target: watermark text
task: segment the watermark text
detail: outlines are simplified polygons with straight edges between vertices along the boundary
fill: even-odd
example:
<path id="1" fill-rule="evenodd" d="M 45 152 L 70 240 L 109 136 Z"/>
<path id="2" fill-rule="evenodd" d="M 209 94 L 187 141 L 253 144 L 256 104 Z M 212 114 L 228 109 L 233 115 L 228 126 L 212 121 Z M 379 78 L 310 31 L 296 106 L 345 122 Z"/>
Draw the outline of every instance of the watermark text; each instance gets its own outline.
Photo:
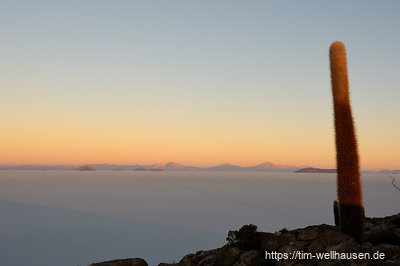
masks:
<path id="1" fill-rule="evenodd" d="M 384 260 L 386 255 L 382 252 L 366 253 L 359 252 L 359 253 L 353 252 L 355 253 L 338 252 L 334 251 L 326 252 L 313 253 L 300 251 L 289 252 L 289 253 L 273 251 L 271 252 L 265 251 L 265 259 L 270 259 L 278 261 L 281 260 L 308 260 L 312 259 L 325 260 Z"/>

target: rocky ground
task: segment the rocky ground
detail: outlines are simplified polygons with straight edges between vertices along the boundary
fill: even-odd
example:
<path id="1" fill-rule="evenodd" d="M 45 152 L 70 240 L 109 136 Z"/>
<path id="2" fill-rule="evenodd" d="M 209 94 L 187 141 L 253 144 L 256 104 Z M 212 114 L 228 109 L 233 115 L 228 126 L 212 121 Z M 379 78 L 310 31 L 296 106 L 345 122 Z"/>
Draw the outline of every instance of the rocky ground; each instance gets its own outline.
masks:
<path id="1" fill-rule="evenodd" d="M 382 218 L 366 218 L 365 229 L 365 238 L 362 244 L 355 242 L 353 238 L 341 233 L 338 227 L 323 224 L 292 230 L 283 230 L 274 233 L 256 232 L 253 227 L 245 226 L 240 230 L 230 233 L 230 243 L 220 248 L 206 251 L 200 251 L 184 256 L 177 264 L 160 263 L 159 266 L 168 266 L 172 265 L 187 266 L 201 265 L 208 266 L 226 266 L 230 265 L 239 266 L 286 265 L 400 265 L 400 212 L 399 214 Z M 149 265 L 142 259 L 124 259 L 92 264 L 91 266 L 144 266 Z M 308 254 L 315 255 L 322 252 L 336 257 L 336 259 L 308 259 Z M 339 259 L 344 253 L 348 256 L 355 256 L 352 254 L 366 253 L 370 254 L 371 259 L 363 258 Z M 288 259 L 277 259 L 287 253 Z M 271 253 L 270 258 L 266 260 L 266 252 Z M 381 258 L 372 260 L 374 254 Z"/>

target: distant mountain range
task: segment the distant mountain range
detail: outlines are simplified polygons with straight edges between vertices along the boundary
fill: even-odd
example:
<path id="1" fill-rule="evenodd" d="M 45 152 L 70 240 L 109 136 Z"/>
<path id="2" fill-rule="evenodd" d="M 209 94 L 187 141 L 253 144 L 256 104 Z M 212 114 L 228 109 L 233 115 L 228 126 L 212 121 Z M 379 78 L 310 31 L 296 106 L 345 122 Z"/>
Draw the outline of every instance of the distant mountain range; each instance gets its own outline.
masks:
<path id="1" fill-rule="evenodd" d="M 308 166 L 303 166 L 285 165 L 275 164 L 267 161 L 265 162 L 254 166 L 246 167 L 225 163 L 210 167 L 187 166 L 176 162 L 158 163 L 147 165 L 134 164 L 130 165 L 104 164 L 90 164 L 74 166 L 68 165 L 0 165 L 0 170 L 76 170 L 85 171 L 104 170 L 125 171 L 129 170 L 144 171 L 221 171 L 244 172 L 287 172 L 310 173 L 335 173 L 337 169 L 325 169 L 315 168 Z M 384 174 L 400 174 L 400 170 L 384 170 L 377 172 Z M 363 170 L 361 172 L 365 173 L 372 172 Z"/>
<path id="2" fill-rule="evenodd" d="M 226 163 L 211 167 L 204 167 L 188 166 L 175 162 L 169 162 L 167 163 L 158 163 L 147 165 L 141 165 L 137 164 L 131 165 L 103 164 L 92 164 L 77 166 L 55 165 L 0 165 L 0 170 L 78 170 L 82 171 L 103 170 L 125 170 L 148 171 L 295 171 L 303 168 L 299 166 L 292 166 L 275 164 L 270 162 L 266 162 L 250 167 L 244 167 L 227 163 Z"/>
<path id="3" fill-rule="evenodd" d="M 211 167 L 205 167 L 187 166 L 179 163 L 173 162 L 169 162 L 167 163 L 158 163 L 150 165 L 138 166 L 133 170 L 153 170 L 176 171 L 183 171 L 187 170 L 194 171 L 292 171 L 300 169 L 302 167 L 294 166 L 290 166 L 274 164 L 270 162 L 265 162 L 261 164 L 254 166 L 248 167 L 244 167 L 227 163 L 226 163 Z M 97 166 L 93 165 L 95 167 Z"/>
<path id="4" fill-rule="evenodd" d="M 296 166 L 282 165 L 276 164 L 269 162 L 266 162 L 250 167 L 244 167 L 236 165 L 233 165 L 229 163 L 226 163 L 212 167 L 206 168 L 207 170 L 220 171 L 293 171 L 303 168 L 300 166 Z"/>

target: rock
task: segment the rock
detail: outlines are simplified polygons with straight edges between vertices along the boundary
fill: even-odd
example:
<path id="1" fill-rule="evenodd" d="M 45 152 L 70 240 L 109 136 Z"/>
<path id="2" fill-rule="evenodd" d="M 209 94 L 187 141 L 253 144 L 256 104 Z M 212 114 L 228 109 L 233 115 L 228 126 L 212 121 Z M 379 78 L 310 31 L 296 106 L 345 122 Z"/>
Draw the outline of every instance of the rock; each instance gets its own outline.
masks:
<path id="1" fill-rule="evenodd" d="M 353 238 L 340 232 L 338 227 L 324 224 L 310 226 L 300 229 L 279 231 L 279 234 L 242 230 L 243 234 L 233 242 L 220 248 L 207 251 L 200 251 L 184 256 L 179 263 L 175 264 L 162 263 L 158 266 L 169 266 L 173 265 L 184 266 L 251 266 L 274 265 L 278 266 L 297 265 L 323 265 L 327 266 L 340 265 L 400 265 L 400 214 L 382 218 L 365 218 L 365 241 L 361 244 L 357 243 Z M 370 256 L 384 254 L 384 258 L 380 259 L 355 258 L 343 259 L 339 258 L 344 254 L 350 255 L 354 254 L 370 254 Z M 296 257 L 287 259 L 278 259 L 271 256 L 266 260 L 266 251 L 270 254 L 277 253 L 296 254 Z M 139 264 L 110 264 L 92 264 L 92 266 L 114 266 L 133 265 L 137 266 L 148 265 L 142 259 Z M 314 255 L 318 253 L 330 255 L 335 257 L 328 259 L 306 258 L 307 254 Z M 122 262 L 124 260 L 118 260 L 104 263 Z M 247 243 L 250 239 L 257 243 Z"/>
<path id="2" fill-rule="evenodd" d="M 203 266 L 214 265 L 216 260 L 216 255 L 210 255 L 206 257 L 200 261 L 198 265 Z"/>
<path id="3" fill-rule="evenodd" d="M 274 235 L 276 234 L 269 233 L 259 232 L 260 236 L 261 246 L 261 250 L 268 251 L 275 251 L 279 249 L 279 247 L 285 246 L 296 240 L 296 238 L 294 234 L 288 234 L 286 233 L 279 236 Z"/>
<path id="4" fill-rule="evenodd" d="M 324 169 L 308 167 L 309 168 L 305 168 L 295 171 L 295 173 L 335 173 L 338 171 L 335 169 Z"/>
<path id="5" fill-rule="evenodd" d="M 92 167 L 88 165 L 85 165 L 80 167 L 76 170 L 83 171 L 94 171 L 96 170 Z"/>
<path id="6" fill-rule="evenodd" d="M 207 251 L 199 251 L 194 254 L 189 254 L 183 257 L 179 263 L 177 265 L 184 266 L 207 265 L 214 265 L 216 257 L 217 249 L 213 250 Z"/>
<path id="7" fill-rule="evenodd" d="M 243 253 L 242 253 L 237 261 L 233 266 L 256 266 L 267 265 L 267 263 L 264 257 L 264 252 L 262 252 L 258 250 L 250 250 Z"/>
<path id="8" fill-rule="evenodd" d="M 298 239 L 304 241 L 309 241 L 314 240 L 318 237 L 319 231 L 317 226 L 310 226 L 303 229 L 297 230 L 298 233 L 297 236 Z"/>
<path id="9" fill-rule="evenodd" d="M 216 258 L 216 263 L 218 263 L 213 265 L 219 265 L 224 266 L 233 265 L 234 263 L 240 255 L 242 251 L 237 247 L 232 245 L 228 245 L 218 250 Z"/>

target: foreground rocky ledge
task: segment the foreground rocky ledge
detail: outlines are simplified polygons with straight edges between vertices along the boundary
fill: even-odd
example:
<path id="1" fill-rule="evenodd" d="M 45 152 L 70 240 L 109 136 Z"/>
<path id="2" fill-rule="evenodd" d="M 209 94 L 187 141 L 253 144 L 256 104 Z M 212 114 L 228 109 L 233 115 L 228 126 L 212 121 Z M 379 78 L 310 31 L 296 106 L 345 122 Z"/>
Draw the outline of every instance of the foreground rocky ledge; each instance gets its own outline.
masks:
<path id="1" fill-rule="evenodd" d="M 234 243 L 228 244 L 220 248 L 206 251 L 199 251 L 194 254 L 189 254 L 183 257 L 179 263 L 174 264 L 160 263 L 159 266 L 168 266 L 172 265 L 187 266 L 201 265 L 214 266 L 226 266 L 230 265 L 239 266 L 284 265 L 394 265 L 400 265 L 400 212 L 399 214 L 382 218 L 366 218 L 365 229 L 365 240 L 363 244 L 359 244 L 352 238 L 340 232 L 338 227 L 322 224 L 289 231 L 284 229 L 275 233 L 256 232 L 247 236 L 241 241 Z M 371 255 L 371 259 L 352 259 L 348 260 L 332 259 L 319 260 L 315 258 L 313 259 L 299 259 L 300 256 L 306 256 L 305 253 L 310 253 L 314 255 L 317 253 L 327 253 L 331 254 L 336 252 L 350 254 L 367 253 Z M 91 266 L 147 266 L 148 264 L 142 259 L 137 258 L 135 259 L 123 259 L 105 262 L 91 264 Z M 297 253 L 297 259 L 265 259 L 266 251 L 289 255 Z M 373 254 L 384 254 L 384 259 L 372 259 Z"/>

